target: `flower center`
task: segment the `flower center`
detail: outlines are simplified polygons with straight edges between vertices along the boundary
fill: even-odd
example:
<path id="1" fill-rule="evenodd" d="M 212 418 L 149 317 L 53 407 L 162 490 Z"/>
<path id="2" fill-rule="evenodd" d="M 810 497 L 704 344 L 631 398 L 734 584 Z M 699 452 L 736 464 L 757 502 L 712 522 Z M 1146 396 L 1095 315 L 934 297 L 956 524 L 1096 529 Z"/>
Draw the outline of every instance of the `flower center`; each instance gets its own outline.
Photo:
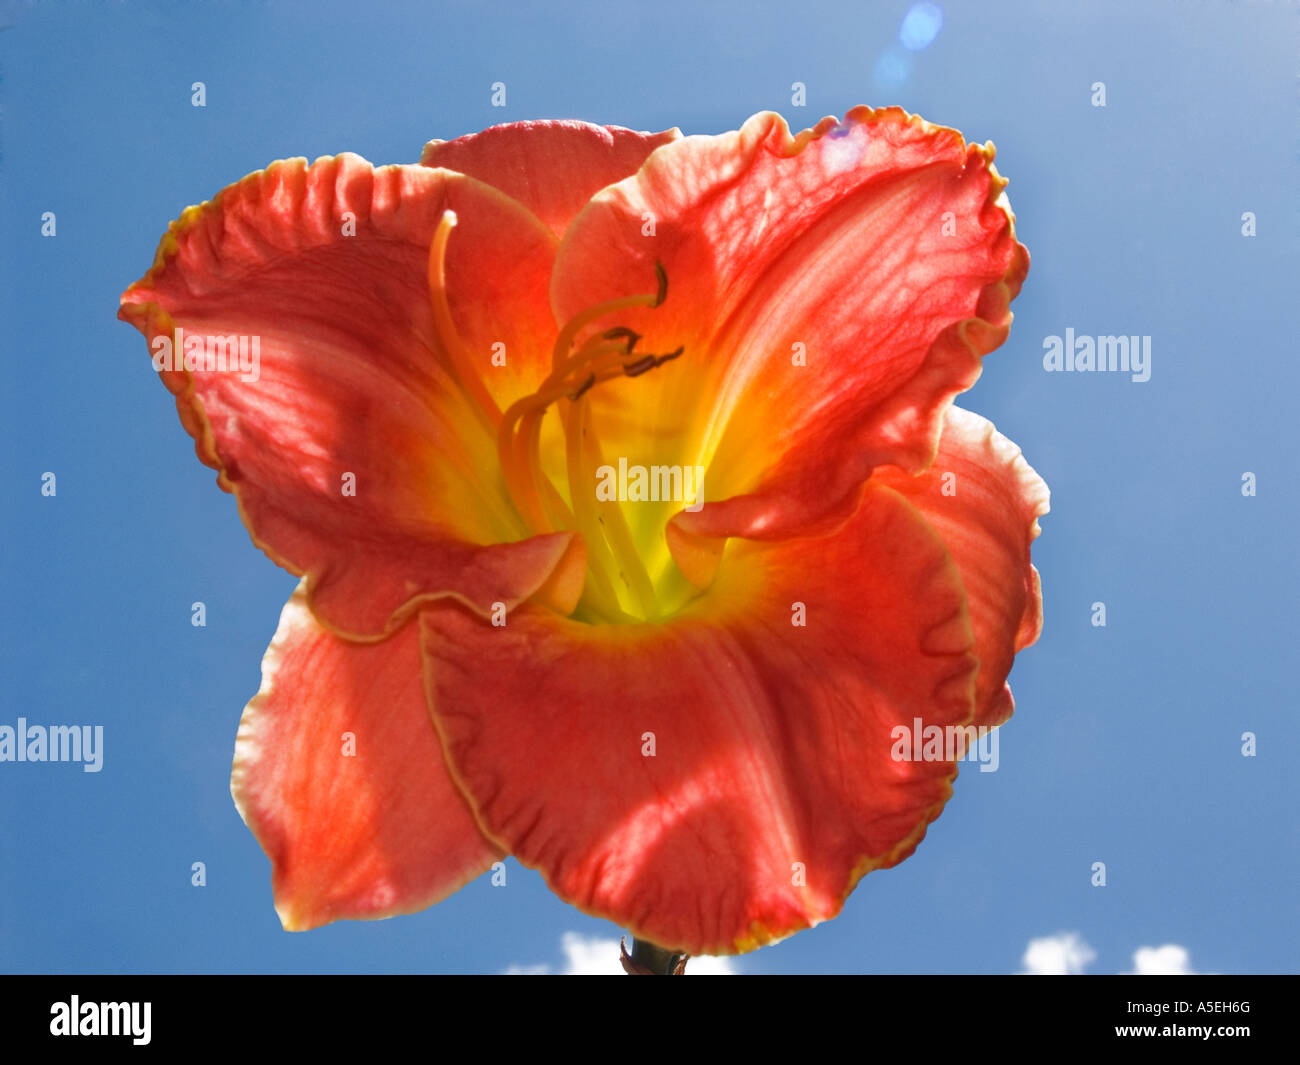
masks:
<path id="1" fill-rule="evenodd" d="M 632 622 L 660 618 L 664 611 L 620 504 L 626 492 L 598 491 L 607 470 L 594 426 L 588 392 L 602 383 L 621 377 L 635 378 L 679 357 L 684 349 L 658 354 L 636 352 L 640 334 L 621 326 L 594 333 L 579 343 L 578 337 L 595 322 L 611 314 L 634 307 L 658 308 L 667 297 L 667 276 L 656 261 L 657 291 L 609 300 L 580 311 L 561 328 L 552 351 L 551 372 L 534 392 L 516 401 L 502 412 L 474 368 L 474 359 L 454 328 L 446 290 L 445 255 L 450 232 L 458 220 L 450 209 L 443 214 L 430 247 L 428 279 L 436 327 L 450 363 L 448 369 L 465 390 L 478 417 L 495 437 L 498 456 L 509 498 L 533 535 L 565 530 L 581 534 L 587 549 L 587 582 L 574 617 L 600 622 Z M 541 438 L 544 415 L 554 406 L 563 426 L 567 498 L 544 471 L 541 459 Z M 668 580 L 675 599 L 682 581 Z"/>

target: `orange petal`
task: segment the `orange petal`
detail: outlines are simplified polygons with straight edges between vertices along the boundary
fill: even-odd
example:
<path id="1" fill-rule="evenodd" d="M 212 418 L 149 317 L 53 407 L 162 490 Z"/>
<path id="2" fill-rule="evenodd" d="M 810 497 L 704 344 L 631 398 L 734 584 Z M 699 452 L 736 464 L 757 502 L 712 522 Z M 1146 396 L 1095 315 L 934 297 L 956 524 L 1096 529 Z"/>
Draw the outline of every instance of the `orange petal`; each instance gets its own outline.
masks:
<path id="1" fill-rule="evenodd" d="M 932 461 L 944 409 L 979 373 L 981 357 L 1004 340 L 1011 318 L 1008 307 L 1026 273 L 1028 260 L 1002 193 L 1005 183 L 992 166 L 993 151 L 898 109 L 857 110 L 793 137 L 778 114 L 756 114 L 740 131 L 715 137 L 688 137 L 657 150 L 636 175 L 598 194 L 568 230 L 557 258 L 552 293 L 559 320 L 599 300 L 645 290 L 656 260 L 665 266 L 670 288 L 663 307 L 623 315 L 624 323 L 645 334 L 640 349 L 665 352 L 685 344 L 683 358 L 636 381 L 614 382 L 591 394 L 595 421 L 609 450 L 636 463 L 703 464 L 707 469 L 705 509 L 678 518 L 681 530 L 697 537 L 734 535 L 768 538 L 826 530 L 846 518 L 861 483 L 876 464 L 895 463 L 915 473 Z M 652 441 L 653 456 L 636 452 L 637 437 Z"/>
<path id="2" fill-rule="evenodd" d="M 342 634 L 373 635 L 393 629 L 418 595 L 454 595 L 485 611 L 497 600 L 512 604 L 534 593 L 566 552 L 567 535 L 512 544 L 528 534 L 508 500 L 496 464 L 495 444 L 451 374 L 444 340 L 434 327 L 426 277 L 430 240 L 446 209 L 460 216 L 447 250 L 449 298 L 457 330 L 491 391 L 503 402 L 534 388 L 547 369 L 554 328 L 546 293 L 555 240 L 527 211 L 494 189 L 461 175 L 415 166 L 374 168 L 354 154 L 307 163 L 300 159 L 277 163 L 225 190 L 207 205 L 188 209 L 163 238 L 154 267 L 123 295 L 120 315 L 144 333 L 201 459 L 220 471 L 220 486 L 234 493 L 254 541 L 291 572 L 309 575 L 312 607 L 323 621 Z M 163 360 L 179 328 L 189 341 L 244 337 L 245 363 L 218 362 L 189 370 Z M 506 367 L 492 366 L 492 344 L 504 343 Z"/>
<path id="3" fill-rule="evenodd" d="M 560 237 L 573 218 L 598 190 L 635 173 L 654 149 L 681 137 L 676 128 L 653 134 L 571 120 L 561 121 L 530 121 L 505 124 L 449 141 L 429 141 L 420 160 L 423 166 L 448 168 L 484 181 L 522 203 Z"/>
<path id="4" fill-rule="evenodd" d="M 301 583 L 283 610 L 278 630 L 264 658 L 262 687 L 245 710 L 238 735 L 231 789 L 239 811 L 271 860 L 276 909 L 286 930 L 305 930 L 339 919 L 373 919 L 421 910 L 457 890 L 502 855 L 483 835 L 447 772 L 438 738 L 427 713 L 421 681 L 416 625 L 407 626 L 389 640 L 375 645 L 350 644 L 323 630 L 312 618 Z"/>
<path id="5" fill-rule="evenodd" d="M 852 520 L 831 537 L 772 544 L 732 541 L 713 587 L 678 617 L 662 625 L 587 626 L 526 604 L 497 629 L 449 603 L 421 610 L 422 640 L 430 705 L 454 774 L 475 807 L 481 828 L 524 863 L 539 868 L 557 895 L 588 912 L 615 920 L 655 943 L 694 954 L 742 952 L 836 915 L 861 874 L 897 863 L 912 852 L 951 794 L 954 762 L 892 759 L 895 727 L 960 725 L 971 719 L 976 664 L 960 580 L 942 541 L 913 507 L 888 488 L 867 486 Z"/>
<path id="6" fill-rule="evenodd" d="M 890 486 L 909 499 L 943 538 L 962 576 L 975 635 L 975 651 L 981 662 L 976 691 L 976 725 L 996 726 L 1009 718 L 1015 705 L 1006 679 L 1016 653 L 1036 640 L 1042 626 L 1042 602 L 1038 575 L 1030 561 L 1030 544 L 1040 534 L 1038 519 L 1049 511 L 1049 488 L 1024 459 L 1019 448 L 999 433 L 989 420 L 954 406 L 947 413 L 935 463 L 923 474 L 913 478 L 892 467 L 876 470 L 871 481 Z"/>

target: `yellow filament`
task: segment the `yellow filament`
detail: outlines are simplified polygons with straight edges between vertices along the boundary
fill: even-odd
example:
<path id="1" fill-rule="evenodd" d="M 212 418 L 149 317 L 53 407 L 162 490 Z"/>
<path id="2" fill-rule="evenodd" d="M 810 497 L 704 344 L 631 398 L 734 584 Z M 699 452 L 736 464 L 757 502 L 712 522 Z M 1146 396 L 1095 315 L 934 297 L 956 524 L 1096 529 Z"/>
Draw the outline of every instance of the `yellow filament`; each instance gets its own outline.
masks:
<path id="1" fill-rule="evenodd" d="M 516 402 L 506 412 L 497 430 L 498 457 L 509 494 L 530 530 L 535 533 L 551 531 L 534 477 L 526 464 L 525 456 L 516 445 L 514 425 L 533 409 L 544 410 L 545 406 L 533 395 Z"/>
<path id="2" fill-rule="evenodd" d="M 551 404 L 575 392 L 584 383 L 557 379 L 553 372 L 538 391 L 515 402 L 502 414 L 497 430 L 498 455 L 510 493 L 525 520 L 535 532 L 549 531 L 552 527 L 544 519 L 544 506 L 540 497 L 540 462 L 535 457 L 535 447 L 527 444 L 530 434 L 524 430 L 535 419 L 538 428 L 531 430 L 539 437 L 540 418 Z M 583 353 L 567 361 L 565 369 L 569 372 L 585 363 L 620 353 L 626 356 L 626 345 L 606 343 L 597 345 L 584 346 Z M 601 364 L 598 373 L 587 387 L 622 374 L 621 363 Z M 517 423 L 520 427 L 517 439 L 515 428 Z"/>
<path id="3" fill-rule="evenodd" d="M 566 431 L 566 470 L 571 490 L 576 520 L 587 544 L 593 576 L 601 587 L 601 592 L 608 595 L 617 604 L 618 598 L 608 574 L 617 570 L 619 565 L 611 553 L 607 539 L 601 532 L 603 524 L 598 513 L 592 476 L 595 471 L 585 466 L 584 438 L 590 431 L 590 407 L 585 398 L 567 404 L 560 410 Z M 637 620 L 629 615 L 623 614 L 624 619 Z M 637 600 L 645 608 L 644 600 Z"/>
<path id="4" fill-rule="evenodd" d="M 587 604 L 601 614 L 616 620 L 633 621 L 637 619 L 625 613 L 618 604 L 618 597 L 609 577 L 614 568 L 614 562 L 605 539 L 599 532 L 594 496 L 579 489 L 582 479 L 582 457 L 581 446 L 582 434 L 590 419 L 590 409 L 585 398 L 573 403 L 562 401 L 566 406 L 560 409 L 566 429 L 566 470 L 572 496 L 575 525 L 582 533 L 588 549 L 588 562 L 592 582 L 584 592 L 584 598 L 589 592 L 592 602 Z"/>
<path id="5" fill-rule="evenodd" d="M 542 511 L 546 514 L 548 525 L 552 528 L 564 528 L 567 512 L 561 513 L 554 505 L 554 501 L 542 494 L 542 485 L 551 483 L 542 472 L 540 457 L 540 435 L 545 409 L 540 409 L 530 413 L 522 419 L 515 447 L 520 461 L 530 480 L 527 490 L 539 500 Z"/>
<path id="6" fill-rule="evenodd" d="M 637 550 L 621 508 L 616 501 L 596 501 L 599 509 L 599 521 L 617 563 L 619 573 L 624 578 L 642 611 L 645 618 L 652 619 L 658 615 L 657 602 L 649 576 Z M 594 473 L 604 463 L 594 431 L 589 426 L 582 443 L 586 468 Z"/>

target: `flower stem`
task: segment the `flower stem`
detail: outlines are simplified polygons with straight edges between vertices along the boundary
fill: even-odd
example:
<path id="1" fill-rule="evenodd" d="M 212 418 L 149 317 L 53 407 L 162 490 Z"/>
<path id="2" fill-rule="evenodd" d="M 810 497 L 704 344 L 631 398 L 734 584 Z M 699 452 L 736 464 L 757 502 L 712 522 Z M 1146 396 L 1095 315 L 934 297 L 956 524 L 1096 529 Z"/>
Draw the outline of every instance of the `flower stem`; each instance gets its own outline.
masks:
<path id="1" fill-rule="evenodd" d="M 628 954 L 625 943 L 621 946 L 624 971 L 633 975 L 683 975 L 689 955 L 680 954 L 667 950 L 647 941 L 634 938 L 632 952 Z"/>

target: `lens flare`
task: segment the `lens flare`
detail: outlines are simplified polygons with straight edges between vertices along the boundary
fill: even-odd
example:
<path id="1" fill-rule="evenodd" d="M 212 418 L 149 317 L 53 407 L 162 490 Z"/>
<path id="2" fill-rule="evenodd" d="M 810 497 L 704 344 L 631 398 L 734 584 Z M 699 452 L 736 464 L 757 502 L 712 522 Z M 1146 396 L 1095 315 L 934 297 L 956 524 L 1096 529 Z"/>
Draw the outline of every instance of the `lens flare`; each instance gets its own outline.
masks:
<path id="1" fill-rule="evenodd" d="M 910 51 L 921 51 L 928 47 L 938 35 L 943 23 L 943 11 L 937 4 L 929 2 L 918 2 L 911 6 L 901 22 L 899 32 L 899 42 Z"/>

